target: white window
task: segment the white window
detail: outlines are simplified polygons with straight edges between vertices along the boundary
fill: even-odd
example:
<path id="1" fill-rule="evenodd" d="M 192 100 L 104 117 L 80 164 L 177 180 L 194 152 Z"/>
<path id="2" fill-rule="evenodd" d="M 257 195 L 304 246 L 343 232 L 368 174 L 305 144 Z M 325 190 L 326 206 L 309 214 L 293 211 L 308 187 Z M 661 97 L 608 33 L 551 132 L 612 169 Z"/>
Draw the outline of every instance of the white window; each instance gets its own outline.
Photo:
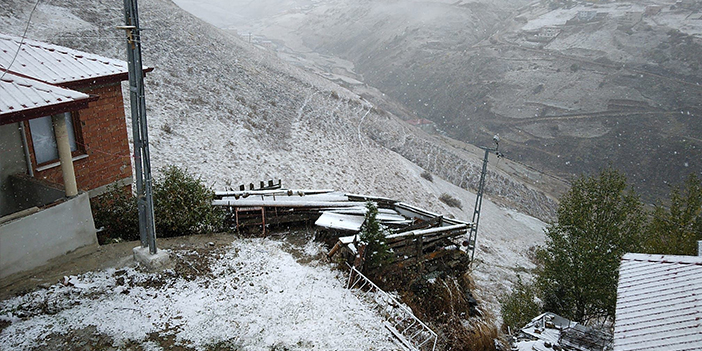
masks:
<path id="1" fill-rule="evenodd" d="M 31 135 L 34 152 L 37 164 L 42 164 L 59 159 L 56 140 L 53 126 L 51 116 L 47 116 L 30 120 L 29 121 Z M 68 132 L 69 141 L 72 152 L 77 150 L 75 135 L 73 124 L 73 119 L 70 112 L 62 114 L 66 120 L 66 124 Z"/>

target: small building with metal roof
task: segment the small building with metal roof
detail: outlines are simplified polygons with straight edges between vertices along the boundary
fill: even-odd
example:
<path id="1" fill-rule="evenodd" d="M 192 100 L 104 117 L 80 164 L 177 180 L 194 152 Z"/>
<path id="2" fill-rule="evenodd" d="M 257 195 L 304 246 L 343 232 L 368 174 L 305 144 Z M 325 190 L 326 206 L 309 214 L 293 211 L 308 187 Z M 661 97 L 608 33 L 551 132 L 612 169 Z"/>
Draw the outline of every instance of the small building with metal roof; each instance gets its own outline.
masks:
<path id="1" fill-rule="evenodd" d="M 97 241 L 88 197 L 98 195 L 111 185 L 131 185 L 132 170 L 121 82 L 128 79 L 128 68 L 126 62 L 42 42 L 0 34 L 0 149 L 2 153 L 0 160 L 0 278 L 45 264 L 50 259 L 83 247 L 96 247 Z"/>
<path id="2" fill-rule="evenodd" d="M 682 256 L 627 253 L 622 259 L 619 274 L 619 282 L 617 292 L 616 316 L 614 328 L 614 351 L 679 350 L 702 350 L 702 256 Z"/>

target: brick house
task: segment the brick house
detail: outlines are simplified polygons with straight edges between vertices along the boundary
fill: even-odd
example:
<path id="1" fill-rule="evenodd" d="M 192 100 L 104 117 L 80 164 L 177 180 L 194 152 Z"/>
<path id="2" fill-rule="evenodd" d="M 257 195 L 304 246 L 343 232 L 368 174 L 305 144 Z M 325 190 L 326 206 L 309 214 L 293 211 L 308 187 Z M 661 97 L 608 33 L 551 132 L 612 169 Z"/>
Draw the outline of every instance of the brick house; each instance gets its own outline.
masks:
<path id="1" fill-rule="evenodd" d="M 89 103 L 87 109 L 71 112 L 68 120 L 72 126 L 71 146 L 78 188 L 83 191 L 91 191 L 91 195 L 98 193 L 107 185 L 117 182 L 130 184 L 132 175 L 122 93 L 121 82 L 128 79 L 128 71 L 126 62 L 107 58 L 67 48 L 29 40 L 25 40 L 21 50 L 9 71 L 14 74 L 98 97 Z M 55 184 L 62 184 L 63 180 L 56 153 L 52 150 L 51 129 L 48 116 L 43 119 L 24 121 L 25 135 L 34 177 Z M 4 56 L 0 60 L 9 61 L 17 48 L 20 39 L 0 34 L 0 47 Z"/>
<path id="2" fill-rule="evenodd" d="M 128 79 L 128 68 L 125 62 L 46 43 L 0 34 L 0 139 L 0 223 L 0 277 L 43 264 L 49 259 L 84 246 L 96 246 L 95 230 L 88 198 L 102 193 L 112 184 L 130 186 L 132 181 L 132 170 L 121 83 Z M 56 215 L 68 216 L 69 220 L 61 226 L 55 226 L 63 220 Z M 42 256 L 35 262 L 25 262 L 29 256 Z M 31 245 L 17 239 L 30 239 Z M 41 213 L 56 212 L 50 216 Z"/>

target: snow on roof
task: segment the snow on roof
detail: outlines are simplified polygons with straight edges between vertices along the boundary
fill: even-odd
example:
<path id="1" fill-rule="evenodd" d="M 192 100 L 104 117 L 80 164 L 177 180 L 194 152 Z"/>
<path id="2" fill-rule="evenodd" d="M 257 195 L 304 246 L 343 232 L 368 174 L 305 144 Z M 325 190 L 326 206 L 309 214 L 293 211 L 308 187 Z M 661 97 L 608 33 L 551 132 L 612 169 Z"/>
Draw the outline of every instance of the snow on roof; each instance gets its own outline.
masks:
<path id="1" fill-rule="evenodd" d="M 322 214 L 315 223 L 315 225 L 325 228 L 359 232 L 365 220 L 364 216 L 351 215 L 331 212 L 327 211 Z"/>
<path id="2" fill-rule="evenodd" d="M 37 81 L 17 76 L 7 72 L 0 81 L 0 124 L 12 123 L 23 119 L 27 119 L 27 115 L 33 115 L 29 118 L 39 117 L 54 113 L 58 113 L 80 108 L 81 103 L 86 103 L 91 100 L 89 95 L 80 92 L 62 88 Z"/>
<path id="3" fill-rule="evenodd" d="M 702 290 L 702 257 L 690 256 L 635 254 L 628 253 L 623 257 L 620 269 L 614 338 L 614 351 L 637 350 L 702 350 L 702 300 L 699 295 Z"/>
<path id="4" fill-rule="evenodd" d="M 51 84 L 63 84 L 116 75 L 126 75 L 128 71 L 127 62 L 108 58 L 97 55 L 59 46 L 32 40 L 25 39 L 9 71 L 21 75 L 33 78 Z M 0 69 L 4 70 L 9 67 L 21 42 L 21 38 L 0 34 Z"/>

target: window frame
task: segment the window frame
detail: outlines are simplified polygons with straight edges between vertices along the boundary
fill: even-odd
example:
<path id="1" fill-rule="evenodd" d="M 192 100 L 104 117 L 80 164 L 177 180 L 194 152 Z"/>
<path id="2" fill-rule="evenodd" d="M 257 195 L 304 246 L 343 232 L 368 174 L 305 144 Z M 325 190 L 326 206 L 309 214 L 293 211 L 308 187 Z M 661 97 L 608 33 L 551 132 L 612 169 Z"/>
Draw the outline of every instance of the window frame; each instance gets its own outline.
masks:
<path id="1" fill-rule="evenodd" d="M 70 115 L 73 135 L 75 143 L 75 150 L 71 152 L 72 158 L 77 158 L 81 156 L 87 156 L 85 151 L 83 135 L 78 111 L 63 112 L 62 114 L 69 113 Z M 59 161 L 58 155 L 56 158 L 43 162 L 39 163 L 36 155 L 37 147 L 34 142 L 31 125 L 29 120 L 24 122 L 27 136 L 27 140 L 31 145 L 31 153 L 32 162 L 36 170 L 39 171 L 45 170 L 54 166 L 54 164 L 58 165 Z M 52 136 L 55 144 L 55 133 L 53 127 L 53 121 L 51 126 Z M 48 118 L 50 119 L 55 115 L 50 115 L 39 118 Z"/>

